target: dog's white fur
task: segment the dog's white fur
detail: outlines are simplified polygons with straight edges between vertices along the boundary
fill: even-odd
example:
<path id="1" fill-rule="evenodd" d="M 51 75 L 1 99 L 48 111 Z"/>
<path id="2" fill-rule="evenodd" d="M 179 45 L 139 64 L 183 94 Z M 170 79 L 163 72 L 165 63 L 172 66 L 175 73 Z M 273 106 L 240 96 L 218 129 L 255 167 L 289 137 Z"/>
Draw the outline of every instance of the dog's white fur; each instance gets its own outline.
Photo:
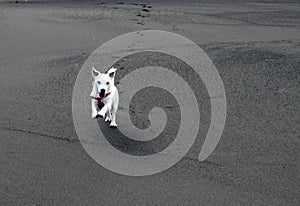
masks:
<path id="1" fill-rule="evenodd" d="M 92 75 L 94 79 L 92 91 L 90 95 L 91 97 L 95 97 L 90 101 L 92 102 L 92 118 L 97 118 L 98 116 L 106 119 L 104 120 L 106 121 L 110 121 L 110 127 L 117 127 L 116 120 L 116 114 L 118 107 L 119 100 L 119 96 L 117 88 L 114 83 L 115 74 L 117 69 L 113 68 L 109 69 L 106 73 L 102 73 L 98 71 L 93 67 L 92 70 Z M 101 100 L 101 102 L 105 105 L 100 109 L 98 106 L 98 100 L 94 98 L 99 98 L 100 96 Z M 108 96 L 103 98 L 103 92 L 104 90 L 104 95 L 110 93 Z"/>

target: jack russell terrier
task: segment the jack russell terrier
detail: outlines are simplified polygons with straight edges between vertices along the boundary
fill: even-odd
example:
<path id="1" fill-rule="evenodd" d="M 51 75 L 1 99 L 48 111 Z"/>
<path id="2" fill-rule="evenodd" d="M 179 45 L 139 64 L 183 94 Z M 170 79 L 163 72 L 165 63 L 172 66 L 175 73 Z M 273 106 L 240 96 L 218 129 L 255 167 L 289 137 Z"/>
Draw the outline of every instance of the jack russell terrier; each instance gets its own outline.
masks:
<path id="1" fill-rule="evenodd" d="M 92 118 L 96 118 L 98 117 L 105 118 L 105 121 L 110 121 L 110 127 L 116 128 L 117 127 L 116 120 L 116 114 L 118 107 L 119 100 L 119 96 L 118 91 L 114 83 L 115 74 L 117 69 L 118 68 L 113 68 L 109 69 L 106 73 L 102 73 L 98 71 L 93 67 L 92 70 L 92 75 L 94 79 L 92 91 L 90 95 L 92 99 L 91 101 L 92 105 Z"/>

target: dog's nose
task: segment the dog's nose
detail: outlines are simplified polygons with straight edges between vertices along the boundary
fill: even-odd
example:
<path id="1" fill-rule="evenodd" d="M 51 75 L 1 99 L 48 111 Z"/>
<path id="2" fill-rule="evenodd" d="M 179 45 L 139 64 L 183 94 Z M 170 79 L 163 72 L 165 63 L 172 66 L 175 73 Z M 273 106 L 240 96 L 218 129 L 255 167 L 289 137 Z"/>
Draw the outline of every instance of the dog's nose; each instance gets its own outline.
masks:
<path id="1" fill-rule="evenodd" d="M 105 94 L 105 89 L 101 89 L 100 92 L 101 94 Z"/>

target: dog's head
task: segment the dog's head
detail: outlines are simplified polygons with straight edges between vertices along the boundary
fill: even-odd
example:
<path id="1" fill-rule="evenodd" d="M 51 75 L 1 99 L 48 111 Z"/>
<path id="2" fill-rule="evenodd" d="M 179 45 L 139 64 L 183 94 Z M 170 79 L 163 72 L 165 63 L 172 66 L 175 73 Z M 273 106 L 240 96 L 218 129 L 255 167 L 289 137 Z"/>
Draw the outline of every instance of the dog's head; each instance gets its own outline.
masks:
<path id="1" fill-rule="evenodd" d="M 114 81 L 115 75 L 117 68 L 113 68 L 109 69 L 106 73 L 102 73 L 98 71 L 93 67 L 92 70 L 92 75 L 94 79 L 94 85 L 101 98 L 102 98 L 106 95 L 105 94 L 110 92 L 112 87 L 114 86 Z"/>

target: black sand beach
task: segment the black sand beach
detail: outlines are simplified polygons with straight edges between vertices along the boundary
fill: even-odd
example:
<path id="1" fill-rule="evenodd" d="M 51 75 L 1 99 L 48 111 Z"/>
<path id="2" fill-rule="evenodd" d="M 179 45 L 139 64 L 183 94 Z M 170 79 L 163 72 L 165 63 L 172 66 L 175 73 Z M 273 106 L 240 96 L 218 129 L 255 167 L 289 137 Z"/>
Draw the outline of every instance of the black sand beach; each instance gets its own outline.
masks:
<path id="1" fill-rule="evenodd" d="M 295 1 L 266 0 L 262 1 L 216 1 L 179 1 L 173 2 L 145 1 L 141 2 L 129 1 L 66 1 L 40 2 L 0 3 L 0 149 L 0 205 L 299 205 L 300 199 L 300 65 L 300 4 Z M 221 140 L 212 155 L 202 163 L 197 160 L 200 140 L 179 163 L 164 172 L 145 177 L 130 177 L 116 174 L 100 166 L 90 158 L 81 145 L 75 131 L 72 118 L 72 91 L 78 73 L 83 63 L 95 49 L 107 41 L 122 34 L 145 29 L 163 30 L 173 32 L 188 38 L 200 46 L 207 53 L 214 63 L 224 83 L 227 99 L 227 120 Z"/>

